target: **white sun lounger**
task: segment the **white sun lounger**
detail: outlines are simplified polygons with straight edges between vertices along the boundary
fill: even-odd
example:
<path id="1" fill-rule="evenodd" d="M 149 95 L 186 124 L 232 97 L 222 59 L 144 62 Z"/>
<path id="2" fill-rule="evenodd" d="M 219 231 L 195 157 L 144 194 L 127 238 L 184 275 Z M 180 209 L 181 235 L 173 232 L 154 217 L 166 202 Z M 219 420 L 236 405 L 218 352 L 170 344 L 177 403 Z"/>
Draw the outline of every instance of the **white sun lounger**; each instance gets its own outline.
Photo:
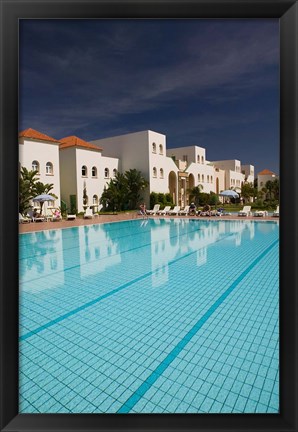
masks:
<path id="1" fill-rule="evenodd" d="M 178 214 L 181 215 L 187 215 L 189 214 L 189 210 L 190 206 L 188 204 L 184 209 L 179 211 Z"/>
<path id="2" fill-rule="evenodd" d="M 263 217 L 268 216 L 268 212 L 266 211 L 260 210 L 258 210 L 254 212 L 254 217 Z"/>
<path id="3" fill-rule="evenodd" d="M 241 216 L 246 217 L 250 215 L 251 215 L 251 206 L 244 206 L 242 210 L 238 212 L 238 216 Z"/>
<path id="4" fill-rule="evenodd" d="M 170 211 L 171 207 L 172 206 L 164 206 L 166 207 L 162 210 L 160 210 L 156 213 L 160 215 L 165 215 Z"/>
<path id="5" fill-rule="evenodd" d="M 152 210 L 147 210 L 147 214 L 154 215 L 156 215 L 160 208 L 160 204 L 155 204 Z"/>
<path id="6" fill-rule="evenodd" d="M 274 211 L 272 216 L 275 217 L 279 217 L 279 207 L 278 205 L 275 211 Z"/>
<path id="7" fill-rule="evenodd" d="M 31 219 L 27 217 L 24 217 L 20 212 L 19 214 L 19 223 L 30 223 L 31 221 Z"/>
<path id="8" fill-rule="evenodd" d="M 178 214 L 180 210 L 180 206 L 175 206 L 175 207 L 167 213 L 170 215 Z"/>
<path id="9" fill-rule="evenodd" d="M 84 220 L 85 218 L 87 219 L 91 219 L 93 218 L 93 214 L 92 209 L 88 208 L 85 210 L 84 216 Z"/>

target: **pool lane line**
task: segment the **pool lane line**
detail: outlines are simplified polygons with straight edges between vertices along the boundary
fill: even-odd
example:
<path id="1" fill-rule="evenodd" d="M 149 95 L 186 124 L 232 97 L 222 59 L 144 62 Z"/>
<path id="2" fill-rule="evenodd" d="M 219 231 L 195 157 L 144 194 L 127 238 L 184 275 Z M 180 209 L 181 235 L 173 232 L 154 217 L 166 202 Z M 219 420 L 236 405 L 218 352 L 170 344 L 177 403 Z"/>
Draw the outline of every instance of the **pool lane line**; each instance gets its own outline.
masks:
<path id="1" fill-rule="evenodd" d="M 119 409 L 116 413 L 128 414 L 157 380 L 165 371 L 168 367 L 177 357 L 190 341 L 193 337 L 202 327 L 210 317 L 237 286 L 259 262 L 262 259 L 275 247 L 279 240 L 275 240 L 272 244 L 255 259 L 238 277 L 230 286 L 213 304 L 197 322 L 193 326 L 178 343 L 157 367 L 139 387 L 127 400 Z"/>
<path id="2" fill-rule="evenodd" d="M 85 309 L 92 306 L 97 303 L 107 298 L 140 281 L 145 279 L 153 274 L 156 270 L 152 270 L 122 285 L 117 288 L 94 299 L 64 314 L 59 317 L 44 324 L 29 332 L 24 334 L 19 337 L 19 341 L 25 340 L 56 324 Z M 195 253 L 202 248 L 197 249 L 199 250 L 192 251 L 178 258 L 173 260 L 168 263 L 169 266 Z M 235 234 L 231 233 L 226 236 L 219 239 L 214 243 L 216 243 L 229 237 Z"/>

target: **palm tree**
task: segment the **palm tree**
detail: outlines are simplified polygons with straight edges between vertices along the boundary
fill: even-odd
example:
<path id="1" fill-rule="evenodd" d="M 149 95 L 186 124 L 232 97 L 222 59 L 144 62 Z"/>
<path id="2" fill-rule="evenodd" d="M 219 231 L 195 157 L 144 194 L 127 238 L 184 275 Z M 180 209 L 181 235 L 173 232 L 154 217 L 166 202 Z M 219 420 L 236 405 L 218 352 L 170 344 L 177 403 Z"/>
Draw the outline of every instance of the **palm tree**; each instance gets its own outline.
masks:
<path id="1" fill-rule="evenodd" d="M 197 207 L 199 204 L 200 196 L 203 189 L 203 185 L 199 184 L 199 185 L 192 188 L 188 190 L 189 194 L 190 201 L 194 200 L 194 201 Z"/>
<path id="2" fill-rule="evenodd" d="M 108 185 L 104 187 L 104 190 L 100 199 L 100 203 L 107 207 L 113 211 L 120 211 L 124 209 L 126 201 L 127 201 L 128 191 L 125 176 L 117 171 L 115 179 L 110 180 Z"/>
<path id="3" fill-rule="evenodd" d="M 19 211 L 22 215 L 29 207 L 30 200 L 35 196 L 36 196 L 35 187 L 38 171 L 30 171 L 23 167 L 22 167 L 20 172 L 19 185 Z"/>
<path id="4" fill-rule="evenodd" d="M 127 194 L 129 208 L 131 209 L 135 209 L 137 208 L 137 204 L 141 201 L 142 197 L 141 196 L 141 191 L 145 190 L 149 183 L 148 182 L 142 175 L 141 171 L 139 171 L 135 169 L 131 169 L 127 171 L 126 171 L 124 177 L 125 175 L 126 187 L 127 185 L 127 190 L 128 196 Z"/>

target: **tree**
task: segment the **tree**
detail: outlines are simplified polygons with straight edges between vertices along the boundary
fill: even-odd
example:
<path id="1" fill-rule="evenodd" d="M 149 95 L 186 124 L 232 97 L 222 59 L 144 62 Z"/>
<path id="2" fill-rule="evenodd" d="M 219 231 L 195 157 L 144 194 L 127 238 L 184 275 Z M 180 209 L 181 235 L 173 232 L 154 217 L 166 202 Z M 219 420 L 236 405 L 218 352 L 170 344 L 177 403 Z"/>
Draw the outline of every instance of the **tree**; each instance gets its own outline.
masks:
<path id="1" fill-rule="evenodd" d="M 37 179 L 36 177 L 39 171 L 30 171 L 23 167 L 22 167 L 20 172 L 19 185 L 19 211 L 22 215 L 29 208 L 30 202 L 33 197 L 36 196 L 35 183 Z"/>
<path id="2" fill-rule="evenodd" d="M 107 186 L 105 186 L 103 193 L 100 200 L 101 204 L 102 204 L 110 210 L 115 210 L 119 211 L 127 209 L 136 209 L 138 204 L 142 198 L 141 197 L 140 192 L 145 189 L 148 185 L 148 183 L 142 175 L 141 172 L 135 169 L 131 169 L 123 174 L 117 172 L 115 178 L 111 180 Z"/>
<path id="3" fill-rule="evenodd" d="M 196 206 L 198 206 L 200 202 L 201 195 L 203 188 L 203 187 L 200 183 L 199 185 L 194 187 L 188 191 L 189 193 L 190 200 L 195 202 Z"/>
<path id="4" fill-rule="evenodd" d="M 141 195 L 141 191 L 145 190 L 149 183 L 142 175 L 141 171 L 135 169 L 131 169 L 126 171 L 124 175 L 126 183 L 127 191 L 128 205 L 130 209 L 136 209 L 142 198 Z"/>
<path id="5" fill-rule="evenodd" d="M 19 212 L 23 214 L 30 206 L 30 202 L 35 196 L 43 194 L 48 194 L 52 196 L 57 200 L 57 196 L 49 192 L 54 188 L 54 184 L 44 184 L 38 180 L 37 182 L 37 177 L 38 171 L 28 170 L 24 167 L 22 167 L 20 172 L 19 185 Z M 42 211 L 43 202 L 39 203 Z"/>
<path id="6" fill-rule="evenodd" d="M 115 211 L 119 211 L 124 210 L 125 206 L 127 202 L 128 191 L 125 176 L 117 171 L 115 179 L 110 180 L 108 185 L 104 187 L 103 193 L 100 199 L 100 203 L 105 207 L 106 207 L 110 210 Z"/>
<path id="7" fill-rule="evenodd" d="M 279 200 L 279 196 L 280 188 L 279 180 L 280 179 L 276 178 L 272 181 L 272 190 L 274 197 L 275 200 Z"/>
<path id="8" fill-rule="evenodd" d="M 209 205 L 213 206 L 217 206 L 219 203 L 220 202 L 219 199 L 218 195 L 213 192 L 210 192 L 209 203 Z"/>
<path id="9" fill-rule="evenodd" d="M 87 192 L 86 183 L 84 180 L 83 191 L 83 205 L 86 206 L 88 202 L 88 197 Z"/>
<path id="10" fill-rule="evenodd" d="M 241 187 L 241 195 L 245 202 L 250 200 L 251 197 L 254 197 L 255 193 L 255 191 L 251 183 L 243 183 Z"/>
<path id="11" fill-rule="evenodd" d="M 272 194 L 274 186 L 273 187 L 273 182 L 270 180 L 266 182 L 265 186 L 268 192 L 269 197 L 268 195 L 269 200 L 273 199 L 272 198 Z"/>

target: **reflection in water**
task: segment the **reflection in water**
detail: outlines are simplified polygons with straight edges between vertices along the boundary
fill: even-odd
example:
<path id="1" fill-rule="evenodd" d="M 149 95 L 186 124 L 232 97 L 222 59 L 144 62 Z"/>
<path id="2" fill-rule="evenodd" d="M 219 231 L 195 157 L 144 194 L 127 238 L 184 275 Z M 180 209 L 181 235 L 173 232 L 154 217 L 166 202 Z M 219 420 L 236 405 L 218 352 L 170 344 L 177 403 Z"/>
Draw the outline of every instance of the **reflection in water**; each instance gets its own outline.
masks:
<path id="1" fill-rule="evenodd" d="M 44 231 L 21 235 L 19 245 L 19 264 L 20 286 L 30 291 L 38 291 L 42 290 L 50 284 L 48 278 L 55 273 L 55 285 L 64 283 L 63 262 L 63 254 L 61 246 L 62 235 L 61 230 L 53 231 Z"/>
<path id="2" fill-rule="evenodd" d="M 230 221 L 181 219 L 153 219 L 94 225 L 67 229 L 46 231 L 20 235 L 20 276 L 21 286 L 24 291 L 40 291 L 73 284 L 75 280 L 80 280 L 84 284 L 88 278 L 108 270 L 113 271 L 113 279 L 119 274 L 129 273 L 133 269 L 139 269 L 140 274 L 151 273 L 152 287 L 158 287 L 166 283 L 169 279 L 169 263 L 174 261 L 185 255 L 195 252 L 196 259 L 194 265 L 200 267 L 206 265 L 208 261 L 208 248 L 216 243 L 221 247 L 238 247 L 254 238 L 256 229 L 263 233 L 272 232 L 276 227 L 275 223 L 247 221 L 241 220 Z"/>

